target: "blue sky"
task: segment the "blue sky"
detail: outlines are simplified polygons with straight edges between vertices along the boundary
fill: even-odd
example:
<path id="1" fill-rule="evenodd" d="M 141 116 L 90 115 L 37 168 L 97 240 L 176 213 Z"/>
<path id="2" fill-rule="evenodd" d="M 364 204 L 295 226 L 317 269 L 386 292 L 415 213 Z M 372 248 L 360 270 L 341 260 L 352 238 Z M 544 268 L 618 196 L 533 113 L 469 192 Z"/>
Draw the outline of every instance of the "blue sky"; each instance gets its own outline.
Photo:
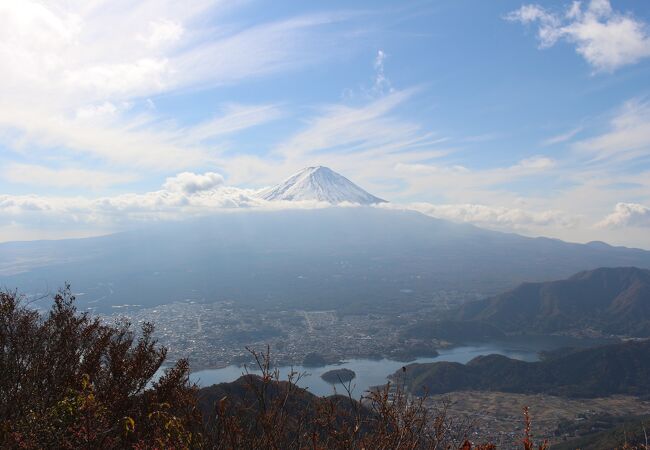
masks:
<path id="1" fill-rule="evenodd" d="M 301 168 L 319 164 L 329 166 L 395 206 L 416 209 L 430 215 L 491 228 L 583 242 L 593 240 L 650 248 L 650 6 L 640 1 L 526 2 L 518 1 L 308 2 L 212 1 L 15 1 L 1 2 L 0 15 L 0 241 L 95 235 L 145 223 L 241 207 L 266 207 L 256 200 L 255 190 L 279 182 Z"/>

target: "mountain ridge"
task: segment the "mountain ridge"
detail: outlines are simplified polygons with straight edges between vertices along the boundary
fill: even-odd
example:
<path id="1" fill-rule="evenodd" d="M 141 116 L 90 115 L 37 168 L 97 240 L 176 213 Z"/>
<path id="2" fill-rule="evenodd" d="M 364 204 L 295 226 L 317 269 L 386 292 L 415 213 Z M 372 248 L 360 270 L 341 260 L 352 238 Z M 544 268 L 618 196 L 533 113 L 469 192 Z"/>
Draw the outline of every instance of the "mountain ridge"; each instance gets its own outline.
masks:
<path id="1" fill-rule="evenodd" d="M 566 279 L 546 282 L 524 283 L 507 292 L 485 299 L 464 305 L 459 311 L 458 319 L 485 322 L 497 327 L 506 332 L 532 331 L 545 333 L 584 329 L 591 329 L 605 333 L 645 337 L 650 336 L 650 270 L 633 267 L 603 267 L 592 270 L 581 271 Z"/>
<path id="2" fill-rule="evenodd" d="M 189 298 L 203 301 L 230 300 L 259 307 L 279 307 L 321 308 L 325 304 L 342 312 L 395 311 L 417 307 L 444 289 L 495 295 L 528 280 L 554 280 L 572 275 L 581 270 L 607 266 L 634 266 L 650 268 L 650 251 L 621 248 L 599 248 L 542 238 L 533 238 L 497 232 L 429 217 L 417 212 L 368 207 L 329 207 L 272 211 L 240 211 L 176 223 L 162 223 L 145 229 L 86 239 L 0 245 L 0 285 L 29 294 L 46 292 L 67 279 L 78 292 L 84 292 L 79 304 L 111 312 L 113 303 L 152 306 Z M 18 261 L 22 261 L 19 274 L 14 270 Z"/>

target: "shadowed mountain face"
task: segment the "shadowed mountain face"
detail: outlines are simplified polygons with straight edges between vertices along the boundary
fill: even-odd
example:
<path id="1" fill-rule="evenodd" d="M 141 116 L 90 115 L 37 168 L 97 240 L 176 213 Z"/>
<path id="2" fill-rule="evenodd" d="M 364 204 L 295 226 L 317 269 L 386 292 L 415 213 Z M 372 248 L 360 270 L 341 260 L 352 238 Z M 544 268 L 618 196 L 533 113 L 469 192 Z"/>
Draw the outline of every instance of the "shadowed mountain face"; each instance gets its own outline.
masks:
<path id="1" fill-rule="evenodd" d="M 482 301 L 466 304 L 461 310 L 460 319 L 486 322 L 505 331 L 525 331 L 552 332 L 590 328 L 607 333 L 642 336 L 650 336 L 650 271 L 632 267 L 602 268 L 596 270 L 581 272 L 565 280 L 542 283 L 525 283 L 508 292 Z"/>
<path id="2" fill-rule="evenodd" d="M 318 166 L 306 168 L 295 174 L 283 182 L 260 193 L 260 197 L 268 201 L 281 200 L 296 201 L 313 200 L 335 204 L 347 202 L 363 205 L 378 204 L 386 201 L 367 192 L 343 176 L 326 167 Z"/>
<path id="3" fill-rule="evenodd" d="M 650 341 L 611 345 L 572 352 L 560 357 L 538 362 L 525 362 L 498 355 L 479 356 L 466 364 L 447 362 L 407 365 L 405 371 L 396 373 L 393 377 L 400 377 L 411 392 L 421 394 L 425 392 L 437 394 L 463 390 L 478 390 L 523 393 L 541 393 L 572 397 L 597 397 L 617 394 L 644 395 L 650 394 Z"/>
<path id="4" fill-rule="evenodd" d="M 347 413 L 351 412 L 355 407 L 362 408 L 360 412 L 366 417 L 370 412 L 349 398 L 342 396 L 319 397 L 306 390 L 293 385 L 286 381 L 273 381 L 266 386 L 266 399 L 267 405 L 286 399 L 286 410 L 291 413 L 290 422 L 296 422 L 305 416 L 314 419 L 320 408 L 332 405 L 341 418 Z M 241 412 L 252 415 L 259 413 L 259 397 L 255 394 L 264 387 L 262 377 L 255 375 L 244 375 L 232 382 L 216 384 L 211 386 L 202 388 L 198 391 L 199 407 L 203 415 L 204 420 L 214 420 L 215 407 L 221 399 L 226 399 L 231 411 L 242 406 Z"/>
<path id="5" fill-rule="evenodd" d="M 78 304 L 110 311 L 111 305 L 132 304 L 149 306 L 187 299 L 200 301 L 229 300 L 261 308 L 337 309 L 342 312 L 405 311 L 417 302 L 430 304 L 436 293 L 445 289 L 498 293 L 529 280 L 550 280 L 568 276 L 577 271 L 605 266 L 634 266 L 650 268 L 650 252 L 625 248 L 572 244 L 550 239 L 525 237 L 490 231 L 431 218 L 415 212 L 366 207 L 264 212 L 238 211 L 200 220 L 151 226 L 144 230 L 86 239 L 0 244 L 0 285 L 30 293 L 56 289 L 65 281 L 71 282 L 75 292 L 81 292 Z"/>

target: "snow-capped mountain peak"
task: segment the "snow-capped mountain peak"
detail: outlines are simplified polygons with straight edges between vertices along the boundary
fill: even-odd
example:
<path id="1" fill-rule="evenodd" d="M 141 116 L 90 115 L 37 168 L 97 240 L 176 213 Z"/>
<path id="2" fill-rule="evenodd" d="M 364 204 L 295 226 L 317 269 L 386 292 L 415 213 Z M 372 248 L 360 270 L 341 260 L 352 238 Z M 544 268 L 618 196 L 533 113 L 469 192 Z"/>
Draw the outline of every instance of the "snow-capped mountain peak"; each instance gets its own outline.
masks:
<path id="1" fill-rule="evenodd" d="M 343 176 L 324 166 L 307 167 L 293 175 L 280 184 L 260 192 L 260 198 L 271 201 L 277 200 L 294 201 L 315 200 L 338 204 L 344 202 L 356 203 L 365 205 L 385 202 L 385 201 L 365 191 Z"/>

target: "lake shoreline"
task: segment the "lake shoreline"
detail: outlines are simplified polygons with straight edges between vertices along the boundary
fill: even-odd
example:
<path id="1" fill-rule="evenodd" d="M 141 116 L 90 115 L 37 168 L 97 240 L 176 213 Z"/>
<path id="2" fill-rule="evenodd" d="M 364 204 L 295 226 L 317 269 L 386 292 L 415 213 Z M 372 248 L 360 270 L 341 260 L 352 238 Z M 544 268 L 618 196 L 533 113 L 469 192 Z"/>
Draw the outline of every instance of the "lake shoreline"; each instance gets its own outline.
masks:
<path id="1" fill-rule="evenodd" d="M 379 359 L 353 358 L 318 367 L 306 367 L 302 365 L 286 365 L 277 367 L 281 380 L 286 380 L 291 372 L 303 374 L 298 385 L 307 389 L 314 394 L 322 396 L 332 395 L 341 389 L 335 390 L 333 386 L 320 378 L 322 374 L 330 370 L 346 368 L 355 372 L 356 376 L 353 382 L 355 395 L 361 395 L 373 386 L 380 386 L 389 381 L 388 376 L 408 364 L 447 361 L 465 363 L 476 357 L 491 354 L 499 354 L 512 358 L 527 361 L 536 361 L 540 359 L 540 352 L 569 346 L 586 347 L 605 344 L 604 340 L 578 339 L 560 336 L 528 335 L 524 337 L 519 336 L 479 343 L 458 345 L 440 349 L 438 356 L 416 358 L 408 362 L 384 358 Z M 229 365 L 221 368 L 192 371 L 189 378 L 201 387 L 227 382 L 235 381 L 248 369 L 249 373 L 259 373 L 250 365 Z"/>

